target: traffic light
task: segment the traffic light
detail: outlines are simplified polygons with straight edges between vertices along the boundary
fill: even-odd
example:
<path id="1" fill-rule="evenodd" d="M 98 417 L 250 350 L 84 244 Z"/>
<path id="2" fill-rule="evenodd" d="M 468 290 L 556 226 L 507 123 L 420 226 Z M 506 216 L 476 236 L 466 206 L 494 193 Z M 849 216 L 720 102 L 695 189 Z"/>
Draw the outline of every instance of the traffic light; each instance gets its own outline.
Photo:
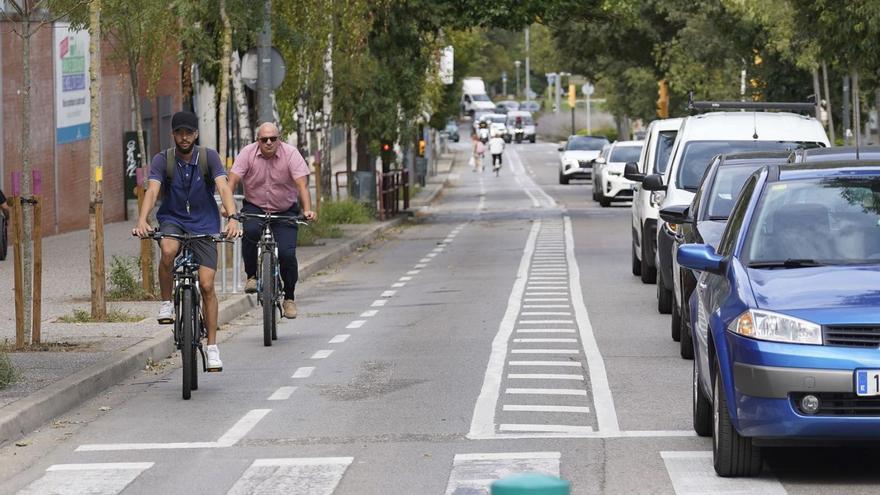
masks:
<path id="1" fill-rule="evenodd" d="M 576 92 L 575 85 L 573 84 L 569 84 L 568 93 L 568 103 L 570 107 L 570 108 L 574 109 L 576 106 Z"/>

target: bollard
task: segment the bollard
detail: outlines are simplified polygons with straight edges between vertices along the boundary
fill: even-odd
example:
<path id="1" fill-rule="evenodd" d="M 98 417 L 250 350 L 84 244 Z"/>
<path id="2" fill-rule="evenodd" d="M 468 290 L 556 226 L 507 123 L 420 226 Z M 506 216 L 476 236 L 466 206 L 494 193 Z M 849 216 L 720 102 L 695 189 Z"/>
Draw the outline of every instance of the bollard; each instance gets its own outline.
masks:
<path id="1" fill-rule="evenodd" d="M 491 495 L 570 495 L 570 482 L 555 477 L 537 473 L 525 473 L 521 474 L 512 475 L 506 478 L 493 482 L 491 486 Z"/>

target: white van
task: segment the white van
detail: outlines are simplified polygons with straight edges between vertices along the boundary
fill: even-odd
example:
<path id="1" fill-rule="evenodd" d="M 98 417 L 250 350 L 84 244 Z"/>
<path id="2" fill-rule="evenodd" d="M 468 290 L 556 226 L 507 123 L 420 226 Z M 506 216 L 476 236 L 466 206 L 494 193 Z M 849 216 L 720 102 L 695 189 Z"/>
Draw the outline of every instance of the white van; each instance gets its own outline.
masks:
<path id="1" fill-rule="evenodd" d="M 659 207 L 663 199 L 663 192 L 645 191 L 640 182 L 648 175 L 665 173 L 668 162 L 678 130 L 682 122 L 681 118 L 654 120 L 649 125 L 646 132 L 645 144 L 633 170 L 625 171 L 625 177 L 635 182 L 631 212 L 632 247 L 631 251 L 632 275 L 640 276 L 643 283 L 650 284 L 656 282 L 656 267 L 655 262 L 657 222 L 659 217 Z"/>
<path id="2" fill-rule="evenodd" d="M 690 204 L 702 177 L 712 158 L 722 153 L 783 150 L 801 147 L 829 146 L 829 140 L 821 123 L 814 118 L 791 113 L 747 112 L 714 112 L 687 117 L 682 123 L 675 141 L 667 170 L 662 178 L 656 175 L 645 177 L 641 187 L 650 190 L 665 190 L 665 196 L 661 208 Z M 669 314 L 677 305 L 673 299 L 680 283 L 672 276 L 679 271 L 674 265 L 676 254 L 674 250 L 678 226 L 674 224 L 668 224 L 661 219 L 658 223 L 657 236 L 657 285 L 658 311 Z M 676 318 L 682 315 L 672 315 Z"/>
<path id="3" fill-rule="evenodd" d="M 462 87 L 461 108 L 463 113 L 473 117 L 475 112 L 484 111 L 494 111 L 496 106 L 486 93 L 485 85 L 481 77 L 467 77 L 462 80 Z"/>

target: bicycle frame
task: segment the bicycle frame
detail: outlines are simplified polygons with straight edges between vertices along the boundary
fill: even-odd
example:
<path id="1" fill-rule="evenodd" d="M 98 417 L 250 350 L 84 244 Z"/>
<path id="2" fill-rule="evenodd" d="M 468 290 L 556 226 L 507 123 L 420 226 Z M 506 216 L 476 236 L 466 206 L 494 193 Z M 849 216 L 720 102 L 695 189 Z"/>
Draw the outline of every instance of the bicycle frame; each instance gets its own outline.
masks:
<path id="1" fill-rule="evenodd" d="M 191 287 L 193 296 L 193 308 L 197 321 L 198 335 L 194 333 L 192 345 L 198 350 L 202 357 L 203 371 L 206 371 L 206 361 L 202 344 L 202 340 L 206 337 L 207 333 L 204 326 L 200 300 L 201 298 L 198 276 L 199 265 L 195 263 L 193 254 L 188 241 L 182 241 L 181 251 L 175 259 L 172 270 L 173 282 L 173 297 L 175 313 L 174 330 L 174 337 L 176 349 L 184 351 L 186 343 L 182 342 L 181 318 L 180 317 L 183 289 Z"/>

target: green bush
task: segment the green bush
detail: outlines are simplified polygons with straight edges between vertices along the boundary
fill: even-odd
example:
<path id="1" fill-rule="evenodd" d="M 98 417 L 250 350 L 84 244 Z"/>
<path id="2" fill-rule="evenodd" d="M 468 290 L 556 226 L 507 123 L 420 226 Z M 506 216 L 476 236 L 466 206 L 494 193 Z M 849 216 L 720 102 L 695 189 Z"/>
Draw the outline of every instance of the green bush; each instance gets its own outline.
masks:
<path id="1" fill-rule="evenodd" d="M 333 201 L 322 203 L 320 214 L 320 222 L 330 224 L 359 224 L 368 223 L 373 220 L 373 214 L 367 204 L 348 199 L 343 201 Z"/>
<path id="2" fill-rule="evenodd" d="M 312 246 L 316 245 L 319 238 L 339 238 L 343 236 L 343 231 L 335 224 L 331 224 L 322 218 L 316 222 L 312 222 L 307 226 L 300 226 L 298 229 L 297 242 L 297 246 Z"/>
<path id="3" fill-rule="evenodd" d="M 140 314 L 135 314 L 120 310 L 109 310 L 105 319 L 96 319 L 92 318 L 90 311 L 82 309 L 74 309 L 71 315 L 65 315 L 58 318 L 58 322 L 65 323 L 90 323 L 97 322 L 120 323 L 129 323 L 138 322 L 144 319 L 146 315 Z"/>
<path id="4" fill-rule="evenodd" d="M 15 371 L 8 356 L 4 353 L 0 351 L 0 389 L 4 388 L 14 381 L 16 377 Z"/>
<path id="5" fill-rule="evenodd" d="M 112 256 L 110 271 L 108 277 L 109 285 L 108 300 L 139 300 L 151 298 L 143 289 L 138 276 L 140 269 L 139 259 L 135 257 Z"/>

